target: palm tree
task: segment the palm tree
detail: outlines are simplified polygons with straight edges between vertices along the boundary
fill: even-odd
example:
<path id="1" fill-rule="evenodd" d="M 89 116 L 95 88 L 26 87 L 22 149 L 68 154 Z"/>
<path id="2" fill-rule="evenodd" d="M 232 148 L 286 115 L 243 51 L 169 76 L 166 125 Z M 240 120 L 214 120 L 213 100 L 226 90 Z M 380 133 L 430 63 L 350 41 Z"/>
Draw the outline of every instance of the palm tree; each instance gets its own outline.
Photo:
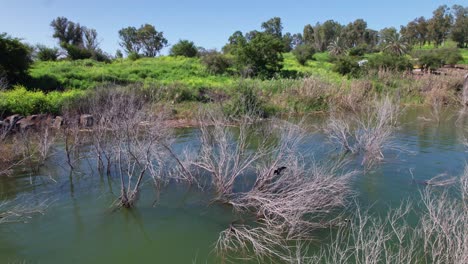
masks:
<path id="1" fill-rule="evenodd" d="M 391 54 L 397 55 L 398 56 L 402 56 L 408 52 L 408 48 L 409 46 L 405 39 L 398 33 L 395 32 L 395 33 L 391 35 L 385 39 L 385 45 L 383 49 L 383 51 L 385 51 Z"/>
<path id="2" fill-rule="evenodd" d="M 347 52 L 348 48 L 343 38 L 338 37 L 330 43 L 328 47 L 328 51 L 329 51 L 331 55 L 337 56 L 345 54 Z"/>

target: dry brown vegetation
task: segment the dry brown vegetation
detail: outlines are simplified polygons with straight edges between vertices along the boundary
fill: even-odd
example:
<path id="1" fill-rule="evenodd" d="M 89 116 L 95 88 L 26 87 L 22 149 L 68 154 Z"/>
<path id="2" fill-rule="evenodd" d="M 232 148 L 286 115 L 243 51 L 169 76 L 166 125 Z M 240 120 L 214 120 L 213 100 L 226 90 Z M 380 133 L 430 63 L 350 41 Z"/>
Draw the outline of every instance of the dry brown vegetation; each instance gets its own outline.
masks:
<path id="1" fill-rule="evenodd" d="M 320 253 L 315 256 L 302 258 L 300 263 L 448 263 L 459 264 L 468 263 L 468 166 L 458 181 L 458 191 L 449 193 L 448 189 L 444 190 L 428 187 L 421 192 L 422 202 L 421 215 L 421 220 L 415 227 L 408 223 L 409 216 L 417 207 L 408 202 L 403 203 L 399 208 L 391 210 L 384 218 L 372 216 L 367 212 L 363 212 L 357 207 L 353 218 L 346 226 L 340 227 L 336 233 L 331 237 L 330 243 L 322 247 Z"/>
<path id="2" fill-rule="evenodd" d="M 373 165 L 384 158 L 383 150 L 398 149 L 400 148 L 392 143 L 393 133 L 397 126 L 397 118 L 400 113 L 399 107 L 388 96 L 382 99 L 375 99 L 367 104 L 361 106 L 362 111 L 350 113 L 346 115 L 338 113 L 332 113 L 324 129 L 325 134 L 327 135 L 331 143 L 339 146 L 347 153 L 362 154 L 363 158 L 361 164 L 369 167 Z"/>
<path id="3" fill-rule="evenodd" d="M 249 166 L 255 165 L 252 169 L 253 184 L 245 191 L 233 193 L 228 202 L 243 221 L 245 223 L 233 224 L 220 234 L 215 250 L 228 261 L 233 254 L 241 254 L 243 258 L 252 258 L 261 261 L 289 260 L 290 249 L 288 244 L 298 239 L 312 240 L 312 231 L 328 225 L 334 220 L 330 217 L 336 209 L 345 206 L 351 194 L 349 186 L 351 177 L 355 173 L 342 170 L 342 164 L 336 164 L 329 166 L 320 165 L 314 162 L 312 157 L 303 156 L 299 148 L 304 142 L 306 131 L 299 125 L 277 120 L 272 122 L 268 128 L 270 140 L 261 141 L 259 148 L 262 156 L 255 156 L 255 161 L 248 162 Z M 231 155 L 243 155 L 235 148 L 231 148 Z M 237 159 L 230 159 L 235 163 Z M 248 156 L 250 161 L 253 156 Z M 238 164 L 246 164 L 244 161 Z"/>

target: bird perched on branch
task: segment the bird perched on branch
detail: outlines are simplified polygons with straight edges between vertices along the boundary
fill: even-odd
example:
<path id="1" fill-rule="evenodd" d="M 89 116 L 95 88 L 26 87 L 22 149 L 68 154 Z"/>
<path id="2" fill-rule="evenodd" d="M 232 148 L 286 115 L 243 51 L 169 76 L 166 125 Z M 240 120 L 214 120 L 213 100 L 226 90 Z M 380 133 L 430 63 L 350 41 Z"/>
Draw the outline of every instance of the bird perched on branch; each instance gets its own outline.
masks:
<path id="1" fill-rule="evenodd" d="M 283 170 L 287 169 L 287 167 L 283 166 L 282 167 L 278 167 L 278 168 L 274 170 L 274 175 L 280 175 Z"/>

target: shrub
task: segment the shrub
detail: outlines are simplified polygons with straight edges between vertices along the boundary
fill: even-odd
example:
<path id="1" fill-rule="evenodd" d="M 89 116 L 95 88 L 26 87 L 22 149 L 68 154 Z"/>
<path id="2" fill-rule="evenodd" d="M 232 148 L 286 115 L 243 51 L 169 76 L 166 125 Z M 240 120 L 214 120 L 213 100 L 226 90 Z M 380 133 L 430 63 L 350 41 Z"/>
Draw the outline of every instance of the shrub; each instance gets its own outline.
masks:
<path id="1" fill-rule="evenodd" d="M 410 60 L 405 56 L 400 56 L 394 55 L 387 53 L 380 53 L 382 54 L 377 54 L 369 58 L 368 67 L 368 68 L 373 69 L 379 70 L 380 69 L 388 70 L 403 71 L 412 69 L 412 64 Z"/>
<path id="2" fill-rule="evenodd" d="M 14 86 L 13 90 L 3 93 L 4 99 L 0 107 L 7 114 L 14 114 L 29 115 L 35 113 L 43 113 L 47 106 L 47 102 L 44 93 L 40 91 L 34 92 L 27 91 L 23 86 Z"/>
<path id="3" fill-rule="evenodd" d="M 28 70 L 32 62 L 31 57 L 31 53 L 32 49 L 28 46 L 24 44 L 18 39 L 12 38 L 5 33 L 0 34 L 0 79 L 5 76 L 9 83 L 14 84 L 25 79 Z"/>
<path id="4" fill-rule="evenodd" d="M 63 48 L 67 51 L 68 57 L 71 60 L 76 60 L 87 59 L 92 58 L 93 54 L 88 50 L 74 45 L 68 44 L 63 44 Z"/>
<path id="5" fill-rule="evenodd" d="M 413 52 L 413 56 L 417 58 L 422 67 L 426 69 L 436 69 L 446 64 L 453 65 L 464 59 L 463 58 L 458 48 L 440 48 L 439 49 L 427 50 L 418 50 Z"/>
<path id="6" fill-rule="evenodd" d="M 360 75 L 361 71 L 361 69 L 358 63 L 357 59 L 354 58 L 349 56 L 341 56 L 336 58 L 335 63 L 332 70 L 343 75 L 345 75 L 349 74 L 354 77 L 356 77 Z"/>
<path id="7" fill-rule="evenodd" d="M 41 61 L 56 61 L 59 55 L 59 50 L 56 48 L 50 48 L 44 45 L 37 45 L 36 48 L 37 49 L 36 58 Z"/>
<path id="8" fill-rule="evenodd" d="M 281 39 L 271 34 L 263 32 L 254 31 L 249 33 L 244 37 L 240 32 L 232 36 L 227 49 L 235 58 L 236 67 L 239 73 L 245 77 L 251 76 L 255 76 L 266 79 L 272 77 L 282 69 L 283 65 L 283 58 L 282 53 L 284 48 L 284 44 Z"/>
<path id="9" fill-rule="evenodd" d="M 192 41 L 184 40 L 180 40 L 177 44 L 173 45 L 170 51 L 170 55 L 173 56 L 196 57 L 198 54 L 198 50 L 194 43 Z"/>
<path id="10" fill-rule="evenodd" d="M 367 45 L 366 44 L 363 44 L 359 45 L 350 49 L 349 48 L 348 55 L 353 56 L 364 56 L 364 54 L 368 52 L 369 49 Z"/>
<path id="11" fill-rule="evenodd" d="M 237 117 L 248 115 L 249 116 L 261 116 L 265 117 L 268 113 L 267 109 L 265 109 L 265 105 L 259 94 L 260 90 L 256 85 L 250 85 L 246 82 L 240 82 L 235 88 L 233 97 L 231 101 L 224 109 L 225 113 L 230 116 Z"/>
<path id="12" fill-rule="evenodd" d="M 74 99 L 79 98 L 85 95 L 85 91 L 73 90 L 62 92 L 53 91 L 47 94 L 41 91 L 28 91 L 24 86 L 15 86 L 13 90 L 6 91 L 0 93 L 1 100 L 0 101 L 0 113 L 6 115 L 15 114 L 28 115 L 42 113 L 60 114 L 63 106 Z"/>
<path id="13" fill-rule="evenodd" d="M 128 54 L 128 59 L 132 61 L 135 61 L 137 60 L 142 56 L 136 52 L 132 52 Z"/>
<path id="14" fill-rule="evenodd" d="M 226 72 L 228 68 L 232 66 L 232 63 L 230 59 L 225 55 L 215 50 L 211 50 L 204 53 L 202 57 L 201 56 L 201 61 L 204 65 L 209 73 L 214 74 L 222 74 Z"/>
<path id="15" fill-rule="evenodd" d="M 299 64 L 304 65 L 305 65 L 307 61 L 313 59 L 313 56 L 315 53 L 316 52 L 314 47 L 309 45 L 303 44 L 297 46 L 296 47 L 293 51 L 293 53 L 295 57 Z"/>

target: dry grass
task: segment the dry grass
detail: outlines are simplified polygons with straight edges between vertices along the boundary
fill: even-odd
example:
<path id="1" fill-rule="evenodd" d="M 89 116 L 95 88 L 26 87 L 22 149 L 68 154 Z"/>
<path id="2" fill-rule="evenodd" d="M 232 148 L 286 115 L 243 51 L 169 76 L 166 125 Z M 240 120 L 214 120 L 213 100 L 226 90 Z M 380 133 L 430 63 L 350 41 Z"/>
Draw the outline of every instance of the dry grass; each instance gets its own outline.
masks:
<path id="1" fill-rule="evenodd" d="M 312 240 L 312 231 L 329 225 L 331 213 L 337 208 L 345 206 L 347 199 L 351 194 L 349 187 L 350 180 L 354 172 L 343 172 L 341 164 L 326 166 L 316 164 L 311 158 L 302 156 L 299 148 L 303 145 L 306 133 L 303 127 L 283 121 L 275 121 L 272 126 L 267 129 L 276 140 L 267 145 L 265 153 L 256 163 L 255 182 L 249 191 L 234 194 L 228 202 L 241 217 L 252 218 L 256 219 L 253 227 L 246 225 L 237 226 L 233 225 L 221 233 L 217 243 L 217 251 L 220 255 L 229 259 L 230 253 L 235 252 L 255 258 L 262 263 L 267 259 L 274 262 L 290 262 L 292 252 L 289 244 L 298 239 L 303 240 Z"/>
<path id="2" fill-rule="evenodd" d="M 91 99 L 88 103 L 93 110 L 94 126 L 89 130 L 90 139 L 93 145 L 94 153 L 93 157 L 97 162 L 98 169 L 102 170 L 107 166 L 107 173 L 111 174 L 111 167 L 115 166 L 117 175 L 120 179 L 121 193 L 118 203 L 119 206 L 127 208 L 133 207 L 138 199 L 139 190 L 145 175 L 150 175 L 154 181 L 158 181 L 165 167 L 166 149 L 171 143 L 172 136 L 169 129 L 163 125 L 164 113 L 160 113 L 157 117 L 145 108 L 145 100 L 141 95 L 132 90 L 102 90 L 99 97 Z"/>
<path id="3" fill-rule="evenodd" d="M 399 150 L 400 148 L 392 143 L 392 139 L 394 131 L 397 125 L 397 119 L 400 111 L 398 106 L 388 96 L 380 100 L 375 99 L 359 112 L 344 116 L 339 114 L 332 114 L 323 130 L 331 143 L 340 147 L 347 153 L 348 152 L 355 154 L 362 153 L 363 157 L 361 164 L 370 167 L 384 158 L 383 150 L 395 149 Z"/>
<path id="4" fill-rule="evenodd" d="M 243 117 L 237 121 L 238 126 L 236 127 L 238 134 L 234 135 L 234 129 L 228 120 L 224 116 L 214 112 L 207 112 L 204 117 L 200 129 L 200 136 L 201 148 L 196 159 L 192 163 L 193 166 L 207 172 L 210 176 L 212 184 L 216 191 L 216 199 L 228 202 L 231 198 L 234 184 L 239 177 L 255 164 L 256 161 L 266 154 L 265 141 L 259 143 L 259 147 L 253 150 L 248 137 L 248 129 L 252 119 L 249 117 Z"/>
<path id="5" fill-rule="evenodd" d="M 422 209 L 420 221 L 415 227 L 411 227 L 407 221 L 414 208 L 412 204 L 408 202 L 403 203 L 400 207 L 392 210 L 383 218 L 371 216 L 368 212 L 364 212 L 357 206 L 352 220 L 346 225 L 339 228 L 330 238 L 330 242 L 321 248 L 320 253 L 313 256 L 299 255 L 297 263 L 415 263 L 448 263 L 459 264 L 468 263 L 468 167 L 466 167 L 464 173 L 458 180 L 459 185 L 456 194 L 450 193 L 446 190 L 435 189 L 429 186 L 421 193 L 422 199 Z"/>

